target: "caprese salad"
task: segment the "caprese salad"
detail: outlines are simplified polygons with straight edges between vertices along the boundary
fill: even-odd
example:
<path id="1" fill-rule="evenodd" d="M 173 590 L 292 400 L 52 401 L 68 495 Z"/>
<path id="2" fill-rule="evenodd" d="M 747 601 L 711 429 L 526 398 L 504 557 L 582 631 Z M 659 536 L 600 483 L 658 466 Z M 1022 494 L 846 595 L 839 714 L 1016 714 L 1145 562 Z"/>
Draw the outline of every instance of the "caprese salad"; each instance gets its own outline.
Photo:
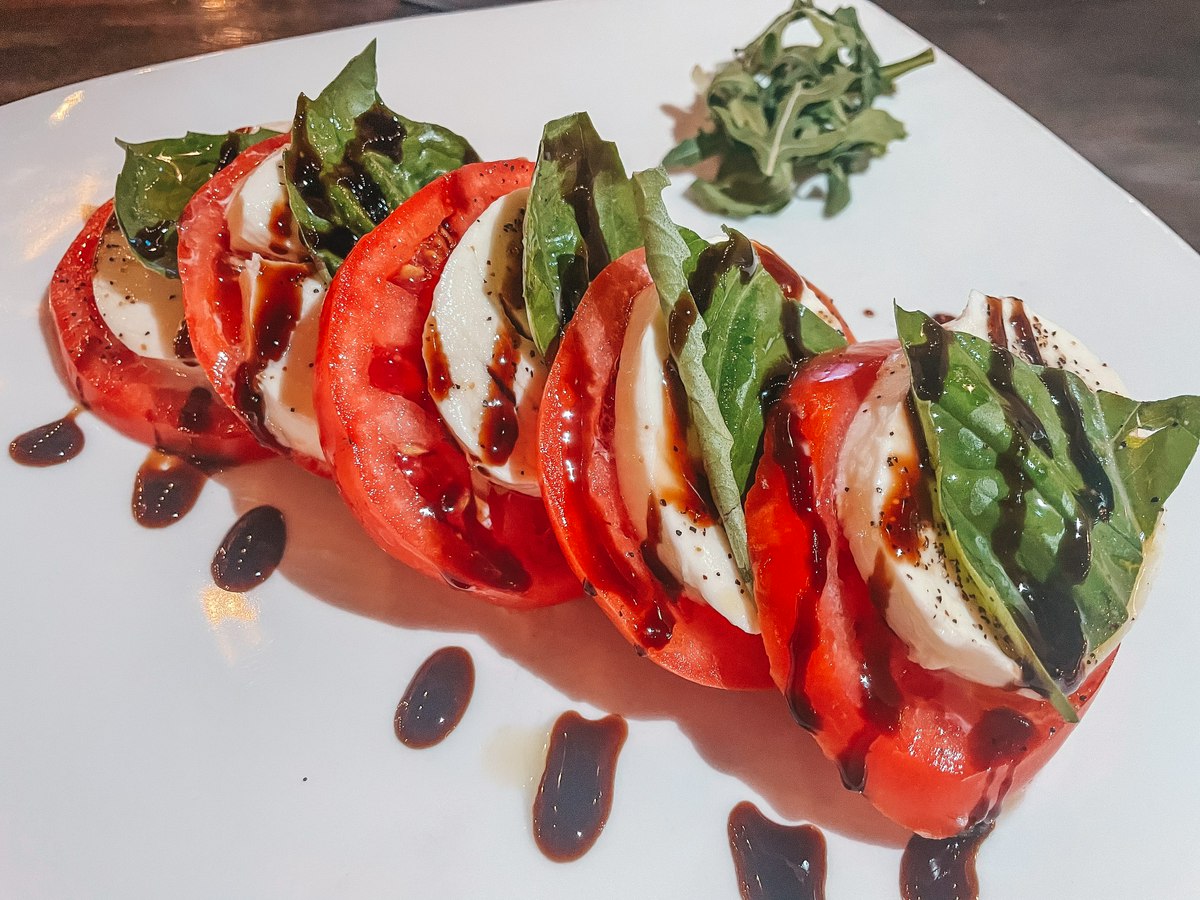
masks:
<path id="1" fill-rule="evenodd" d="M 732 230 L 708 241 L 669 219 L 661 169 L 628 176 L 616 150 L 581 112 L 547 124 L 534 160 L 481 161 L 461 136 L 393 113 L 377 96 L 372 46 L 312 101 L 302 95 L 289 131 L 255 129 L 130 145 L 114 199 L 94 214 L 57 270 L 49 298 L 64 360 L 81 401 L 134 438 L 177 454 L 230 464 L 278 452 L 334 482 L 366 530 L 383 549 L 420 571 L 495 603 L 524 609 L 589 594 L 641 655 L 697 683 L 732 689 L 778 688 L 846 781 L 894 820 L 926 836 L 952 836 L 994 818 L 1006 796 L 1036 773 L 1088 706 L 1144 596 L 1160 513 L 1200 442 L 1200 397 L 1133 402 L 1114 373 L 1072 336 L 1014 299 L 972 294 L 963 315 L 947 323 L 896 308 L 897 340 L 857 343 L 830 299 L 771 250 Z"/>

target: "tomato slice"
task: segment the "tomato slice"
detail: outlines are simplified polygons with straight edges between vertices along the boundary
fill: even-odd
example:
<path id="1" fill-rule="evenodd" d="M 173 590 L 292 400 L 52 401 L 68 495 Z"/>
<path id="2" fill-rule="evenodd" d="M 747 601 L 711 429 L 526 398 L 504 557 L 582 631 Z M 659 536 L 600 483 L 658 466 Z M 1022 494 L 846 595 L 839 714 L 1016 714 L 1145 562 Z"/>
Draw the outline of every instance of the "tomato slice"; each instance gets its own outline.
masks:
<path id="1" fill-rule="evenodd" d="M 435 180 L 411 197 L 357 244 L 337 273 L 324 304 L 317 357 L 316 404 L 323 445 L 342 494 L 369 533 L 389 553 L 417 569 L 498 604 L 515 607 L 539 606 L 579 596 L 580 586 L 563 559 L 540 498 L 506 490 L 472 474 L 471 464 L 447 429 L 429 393 L 421 342 L 434 288 L 449 254 L 466 230 L 493 201 L 530 183 L 533 165 L 523 159 L 503 162 L 470 164 Z"/>
<path id="2" fill-rule="evenodd" d="M 230 203 L 247 176 L 290 140 L 286 134 L 271 138 L 243 150 L 231 164 L 217 172 L 187 205 L 179 223 L 179 269 L 183 285 L 185 309 L 194 351 L 218 395 L 241 419 L 262 445 L 313 472 L 328 477 L 330 473 L 326 460 L 293 450 L 278 440 L 265 423 L 262 395 L 255 382 L 263 364 L 263 353 L 251 347 L 245 338 L 244 301 L 239 275 L 249 258 L 231 247 L 227 216 Z M 277 357 L 285 353 L 296 320 L 285 313 L 275 328 L 261 330 L 271 344 L 270 352 Z M 293 285 L 280 284 L 285 291 L 294 291 Z"/>
<path id="3" fill-rule="evenodd" d="M 266 454 L 233 413 L 215 398 L 200 366 L 180 367 L 164 360 L 144 357 L 129 349 L 111 330 L 99 312 L 93 286 L 97 252 L 114 213 L 111 200 L 95 210 L 56 268 L 49 291 L 49 306 L 67 376 L 82 402 L 108 424 L 135 440 L 180 455 L 217 464 L 252 460 Z"/>
<path id="4" fill-rule="evenodd" d="M 746 505 L 751 553 L 764 642 L 775 681 L 784 692 L 799 723 L 812 732 L 825 754 L 839 765 L 846 787 L 863 792 L 887 817 L 927 837 L 949 837 L 996 815 L 1006 795 L 1026 784 L 1055 751 L 1071 728 L 1047 701 L 1021 692 L 979 685 L 948 672 L 927 670 L 908 659 L 907 646 L 891 631 L 849 551 L 836 514 L 836 473 L 846 431 L 886 357 L 898 346 L 894 341 L 857 344 L 816 358 L 796 373 L 768 417 L 763 454 Z M 1070 699 L 1081 714 L 1108 672 L 1111 655 Z"/>
<path id="5" fill-rule="evenodd" d="M 761 638 L 738 629 L 710 607 L 669 591 L 643 558 L 640 541 L 621 494 L 614 451 L 615 391 L 621 349 L 637 296 L 652 283 L 641 249 L 626 254 L 605 268 L 587 290 L 562 338 L 548 379 L 540 413 L 540 460 L 544 494 L 561 546 L 584 587 L 637 650 L 668 670 L 700 684 L 733 689 L 757 689 L 771 686 Z"/>

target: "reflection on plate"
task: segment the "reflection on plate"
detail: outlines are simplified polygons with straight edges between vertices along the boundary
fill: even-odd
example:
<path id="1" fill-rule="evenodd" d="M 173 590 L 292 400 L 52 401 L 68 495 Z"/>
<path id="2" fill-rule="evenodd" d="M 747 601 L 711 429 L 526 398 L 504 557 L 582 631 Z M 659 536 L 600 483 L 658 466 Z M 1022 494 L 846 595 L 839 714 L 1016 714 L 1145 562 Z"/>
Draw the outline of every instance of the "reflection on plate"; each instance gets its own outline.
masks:
<path id="1" fill-rule="evenodd" d="M 775 696 L 723 694 L 684 683 L 637 658 L 587 602 L 522 615 L 491 608 L 411 573 L 373 548 L 328 484 L 278 461 L 220 474 L 181 523 L 153 532 L 135 524 L 128 508 L 134 475 L 146 452 L 83 414 L 87 446 L 76 461 L 46 470 L 0 465 L 7 591 L 0 605 L 0 769 L 0 885 L 13 897 L 171 896 L 730 897 L 737 893 L 725 827 L 730 810 L 747 799 L 779 819 L 816 823 L 829 839 L 829 896 L 895 897 L 904 834 L 851 794 Z M 0 108 L 0 234 L 8 250 L 0 264 L 0 432 L 9 438 L 68 412 L 73 401 L 54 371 L 40 316 L 50 272 L 88 210 L 106 198 L 121 161 L 113 136 L 133 140 L 286 118 L 299 90 L 316 91 L 371 35 L 379 38 L 382 95 L 398 111 L 466 133 L 484 156 L 532 154 L 544 120 L 585 108 L 634 169 L 654 164 L 689 117 L 692 65 L 715 63 L 773 13 L 777 4 L 672 3 L 582 0 L 402 21 L 271 44 L 76 85 Z M 855 185 L 855 201 L 843 216 L 824 222 L 815 200 L 745 226 L 829 290 L 863 336 L 884 333 L 892 300 L 937 311 L 958 308 L 971 288 L 1022 295 L 1108 358 L 1139 396 L 1165 396 L 1200 387 L 1189 362 L 1200 311 L 1187 292 L 1200 278 L 1200 259 L 1158 222 L 1043 129 L 948 59 L 909 77 L 893 105 L 911 133 Z M 1200 611 L 1190 598 L 1186 533 L 1200 517 L 1200 485 L 1188 478 L 1173 501 L 1157 589 L 1087 721 L 1001 822 L 979 857 L 984 896 L 1121 897 L 1200 893 L 1194 813 L 1198 666 L 1189 636 L 1200 632 Z M 567 709 L 628 719 L 609 824 L 592 850 L 573 863 L 553 863 L 537 852 L 530 815 L 550 726 Z M 412 673 L 437 648 L 461 644 L 476 660 L 475 694 L 460 726 L 439 746 L 417 752 L 396 741 L 392 717 Z M 278 572 L 246 595 L 215 590 L 208 575 L 212 553 L 235 518 L 262 503 L 283 509 L 290 539 Z M 885 59 L 914 53 L 925 42 L 865 3 L 862 18 Z M 677 220 L 707 234 L 718 225 L 675 193 L 668 199 Z"/>

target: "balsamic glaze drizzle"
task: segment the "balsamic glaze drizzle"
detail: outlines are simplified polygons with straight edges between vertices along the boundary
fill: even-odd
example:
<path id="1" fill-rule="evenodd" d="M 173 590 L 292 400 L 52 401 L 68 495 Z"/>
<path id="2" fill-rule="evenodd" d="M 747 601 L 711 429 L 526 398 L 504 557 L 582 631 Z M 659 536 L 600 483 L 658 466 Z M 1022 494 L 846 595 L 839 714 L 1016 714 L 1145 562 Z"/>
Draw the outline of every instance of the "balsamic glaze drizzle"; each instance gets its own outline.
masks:
<path id="1" fill-rule="evenodd" d="M 160 528 L 173 524 L 192 509 L 207 479 L 205 473 L 188 461 L 160 450 L 151 450 L 136 474 L 130 508 L 136 522 L 146 528 Z"/>
<path id="2" fill-rule="evenodd" d="M 77 407 L 64 417 L 20 434 L 9 443 L 9 457 L 21 465 L 33 467 L 46 467 L 60 464 L 74 458 L 84 447 L 84 435 L 75 420 L 83 407 Z"/>
<path id="3" fill-rule="evenodd" d="M 990 819 L 961 835 L 946 839 L 936 840 L 914 835 L 906 846 L 901 863 L 900 892 L 903 900 L 978 900 L 979 886 L 975 866 L 979 848 L 995 825 Z"/>
<path id="4" fill-rule="evenodd" d="M 253 508 L 239 518 L 227 533 L 212 560 L 211 573 L 215 583 L 225 591 L 243 592 L 258 586 L 269 577 L 281 561 L 286 543 L 286 525 L 282 514 L 276 507 L 264 505 Z"/>
<path id="5" fill-rule="evenodd" d="M 769 820 L 751 802 L 741 802 L 731 811 L 728 821 L 728 834 L 742 900 L 824 900 L 827 864 L 825 837 L 819 829 L 811 825 L 786 826 Z"/>
<path id="6" fill-rule="evenodd" d="M 469 704 L 474 689 L 475 675 L 473 661 L 468 651 L 460 647 L 447 647 L 438 650 L 423 663 L 414 675 L 396 709 L 394 717 L 394 728 L 397 738 L 408 747 L 423 749 L 441 743 L 460 722 Z"/>
<path id="7" fill-rule="evenodd" d="M 623 717 L 611 715 L 597 721 L 588 720 L 570 710 L 559 717 L 551 732 L 545 768 L 533 806 L 533 833 L 537 845 L 544 855 L 557 862 L 572 861 L 584 855 L 600 836 L 611 810 L 616 761 L 629 731 Z"/>

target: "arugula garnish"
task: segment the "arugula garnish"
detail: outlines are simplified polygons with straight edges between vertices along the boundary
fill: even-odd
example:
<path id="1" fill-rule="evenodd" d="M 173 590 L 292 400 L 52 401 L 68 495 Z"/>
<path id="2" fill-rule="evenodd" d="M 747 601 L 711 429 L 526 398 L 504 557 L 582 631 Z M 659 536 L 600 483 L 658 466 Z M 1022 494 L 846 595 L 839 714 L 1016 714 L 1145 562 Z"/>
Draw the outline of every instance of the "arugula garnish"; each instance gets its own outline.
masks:
<path id="1" fill-rule="evenodd" d="M 1048 696 L 1068 721 L 1076 719 L 1067 697 L 1100 649 L 1128 626 L 1134 592 L 1145 562 L 1145 550 L 1162 508 L 1200 445 L 1200 397 L 1188 396 L 1142 403 L 1105 392 L 1091 392 L 1081 378 L 1063 370 L 1031 364 L 979 337 L 945 330 L 925 314 L 896 309 L 897 329 L 912 370 L 914 416 L 926 443 L 934 477 L 933 504 L 936 522 L 944 529 L 947 553 L 957 564 L 965 589 L 1008 641 L 1010 655 L 1023 667 L 1031 685 Z"/>
<path id="2" fill-rule="evenodd" d="M 710 157 L 719 157 L 720 166 L 713 180 L 696 180 L 689 190 L 693 200 L 710 211 L 739 217 L 781 210 L 795 195 L 797 184 L 816 174 L 826 175 L 825 216 L 833 216 L 850 201 L 849 175 L 864 170 L 872 158 L 885 154 L 889 142 L 906 137 L 903 125 L 889 114 L 872 106 L 878 96 L 892 93 L 896 77 L 934 61 L 932 49 L 891 65 L 882 66 L 852 7 L 841 8 L 830 14 L 816 8 L 810 0 L 796 0 L 731 61 L 717 68 L 703 96 L 714 129 L 684 140 L 668 153 L 662 164 L 671 169 L 689 168 Z M 811 23 L 821 43 L 814 45 L 784 45 L 783 35 L 789 24 L 802 20 Z"/>
<path id="3" fill-rule="evenodd" d="M 178 278 L 178 219 L 193 196 L 217 171 L 227 165 L 245 148 L 279 134 L 267 129 L 254 129 L 219 134 L 187 133 L 183 137 L 162 139 L 136 144 L 117 141 L 127 154 L 114 190 L 114 208 L 117 221 L 129 245 L 147 267 L 168 277 Z"/>
<path id="4" fill-rule="evenodd" d="M 844 336 L 797 302 L 786 299 L 780 287 L 761 264 L 751 242 L 737 231 L 726 230 L 727 240 L 711 245 L 671 221 L 660 193 L 670 183 L 662 168 L 637 173 L 632 177 L 648 263 L 668 326 L 670 348 L 685 392 L 705 473 L 737 566 L 744 580 L 750 581 L 746 526 L 742 502 L 762 441 L 764 396 L 772 382 L 785 376 L 800 359 L 846 344 Z"/>
<path id="5" fill-rule="evenodd" d="M 577 113 L 549 122 L 543 130 L 523 227 L 524 254 L 523 272 L 526 309 L 534 343 L 543 354 L 572 316 L 588 285 L 610 261 L 641 245 L 632 188 L 614 143 L 600 139 L 587 113 Z"/>
<path id="6" fill-rule="evenodd" d="M 300 94 L 284 164 L 290 205 L 305 243 L 332 275 L 355 243 L 412 194 L 441 175 L 480 158 L 463 138 L 444 127 L 410 120 L 386 107 L 378 96 L 374 40 L 314 99 Z"/>

